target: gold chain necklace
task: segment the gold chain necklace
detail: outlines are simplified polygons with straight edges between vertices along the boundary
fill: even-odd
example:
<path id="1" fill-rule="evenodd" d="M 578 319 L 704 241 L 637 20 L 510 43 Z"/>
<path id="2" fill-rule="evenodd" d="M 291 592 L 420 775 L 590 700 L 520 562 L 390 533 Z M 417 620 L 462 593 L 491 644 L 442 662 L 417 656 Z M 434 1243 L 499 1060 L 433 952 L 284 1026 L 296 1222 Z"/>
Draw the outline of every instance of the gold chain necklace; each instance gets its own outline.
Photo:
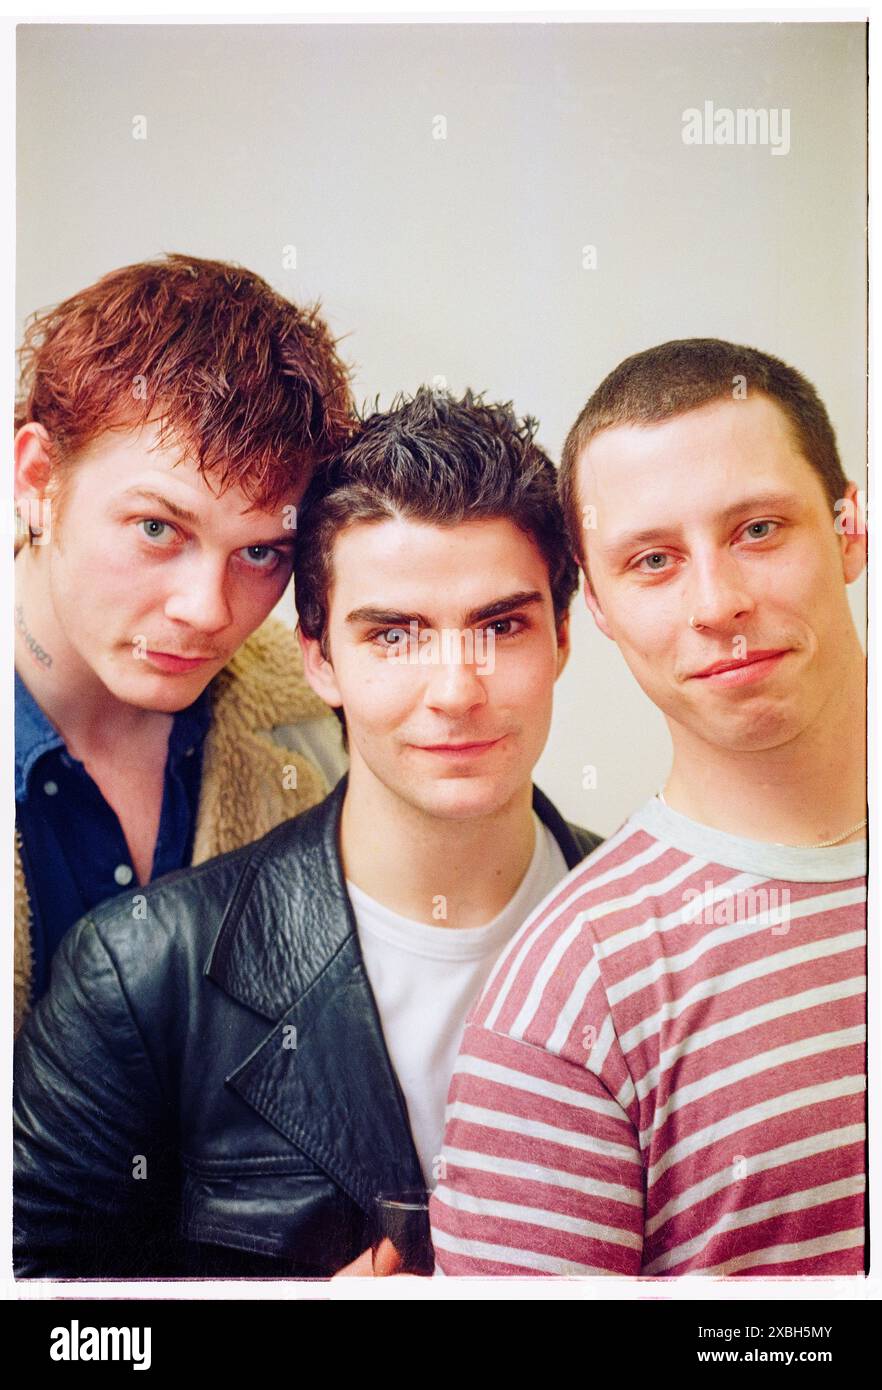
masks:
<path id="1" fill-rule="evenodd" d="M 792 846 L 798 848 L 818 849 L 835 846 L 840 843 L 851 835 L 866 827 L 868 822 L 866 817 L 845 831 L 841 836 L 816 844 Z"/>
<path id="2" fill-rule="evenodd" d="M 864 818 L 837 837 L 822 842 L 809 844 L 789 845 L 778 842 L 772 842 L 775 847 L 782 848 L 817 849 L 833 847 L 845 840 L 851 835 L 867 826 L 868 820 Z M 663 791 L 659 790 L 658 798 L 667 809 L 671 809 L 665 799 Z"/>

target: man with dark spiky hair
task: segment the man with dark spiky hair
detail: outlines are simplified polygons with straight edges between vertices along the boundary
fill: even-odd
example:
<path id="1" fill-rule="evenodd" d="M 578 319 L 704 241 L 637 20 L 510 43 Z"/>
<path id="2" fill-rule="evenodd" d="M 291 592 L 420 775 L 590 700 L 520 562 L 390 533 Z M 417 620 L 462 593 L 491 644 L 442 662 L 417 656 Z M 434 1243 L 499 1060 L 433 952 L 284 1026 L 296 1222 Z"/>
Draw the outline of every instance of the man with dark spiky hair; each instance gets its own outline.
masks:
<path id="1" fill-rule="evenodd" d="M 293 636 L 278 621 L 261 626 L 290 581 L 297 506 L 315 468 L 343 446 L 352 426 L 347 373 L 316 310 L 299 310 L 254 274 L 232 265 L 174 255 L 119 269 L 32 321 L 25 337 L 15 439 L 15 493 L 24 536 L 16 557 L 16 795 L 15 1024 L 47 986 L 52 955 L 71 923 L 109 897 L 123 895 L 136 919 L 141 908 L 140 887 L 162 874 L 246 843 L 286 817 L 319 801 L 346 765 L 335 723 L 305 685 Z"/>
<path id="2" fill-rule="evenodd" d="M 52 986 L 25 1024 L 16 1054 L 16 1273 L 70 1277 L 192 1274 L 329 1276 L 354 1261 L 364 1269 L 378 1193 L 426 1187 L 436 1181 L 446 1092 L 468 1008 L 522 921 L 599 839 L 565 821 L 531 781 L 550 726 L 554 685 L 568 655 L 568 612 L 577 570 L 564 545 L 553 466 L 509 408 L 423 391 L 366 420 L 352 444 L 315 478 L 301 509 L 295 569 L 305 676 L 322 700 L 345 717 L 352 769 L 325 801 L 249 846 L 145 889 L 142 921 L 114 902 L 87 916 L 64 938 Z M 151 1180 L 133 1182 L 134 1155 Z"/>

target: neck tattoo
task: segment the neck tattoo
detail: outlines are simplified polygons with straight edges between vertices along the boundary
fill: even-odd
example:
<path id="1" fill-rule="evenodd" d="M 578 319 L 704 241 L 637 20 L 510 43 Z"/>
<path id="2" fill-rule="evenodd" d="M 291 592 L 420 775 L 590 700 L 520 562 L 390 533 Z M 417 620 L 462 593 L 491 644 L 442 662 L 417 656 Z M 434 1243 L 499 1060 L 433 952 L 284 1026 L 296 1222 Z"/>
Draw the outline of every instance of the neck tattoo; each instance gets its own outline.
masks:
<path id="1" fill-rule="evenodd" d="M 42 648 L 30 632 L 25 621 L 22 603 L 18 603 L 15 608 L 15 614 L 16 626 L 34 660 L 43 667 L 48 668 L 52 666 L 52 656 Z"/>

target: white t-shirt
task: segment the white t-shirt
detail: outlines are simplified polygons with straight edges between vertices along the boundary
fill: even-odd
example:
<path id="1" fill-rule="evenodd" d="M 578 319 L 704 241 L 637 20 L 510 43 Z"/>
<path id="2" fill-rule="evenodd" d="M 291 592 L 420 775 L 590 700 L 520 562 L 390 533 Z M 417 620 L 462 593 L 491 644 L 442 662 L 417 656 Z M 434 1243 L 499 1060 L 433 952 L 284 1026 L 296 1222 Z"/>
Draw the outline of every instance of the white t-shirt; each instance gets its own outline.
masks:
<path id="1" fill-rule="evenodd" d="M 447 1094 L 467 1015 L 485 983 L 502 948 L 532 912 L 567 874 L 566 861 L 553 835 L 534 813 L 536 844 L 528 870 L 508 905 L 489 923 L 475 928 L 454 928 L 411 920 L 394 913 L 347 880 L 366 971 L 377 1003 L 387 1048 L 406 1100 L 411 1129 L 427 1187 L 433 1187 L 438 1175 L 433 1170 L 441 1150 Z"/>

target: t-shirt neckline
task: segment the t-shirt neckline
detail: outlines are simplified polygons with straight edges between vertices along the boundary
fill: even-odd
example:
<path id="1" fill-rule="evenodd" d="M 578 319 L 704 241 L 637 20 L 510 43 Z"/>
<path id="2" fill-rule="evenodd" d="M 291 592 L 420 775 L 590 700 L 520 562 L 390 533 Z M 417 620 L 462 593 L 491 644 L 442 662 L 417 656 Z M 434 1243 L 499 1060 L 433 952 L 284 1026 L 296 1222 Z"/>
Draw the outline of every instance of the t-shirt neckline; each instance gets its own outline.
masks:
<path id="1" fill-rule="evenodd" d="M 359 928 L 411 953 L 442 958 L 468 959 L 481 957 L 497 942 L 507 941 L 512 933 L 512 919 L 518 927 L 527 917 L 536 894 L 536 882 L 546 871 L 547 857 L 558 844 L 548 828 L 533 811 L 536 837 L 531 861 L 518 887 L 508 902 L 492 920 L 479 926 L 453 929 L 416 920 L 395 913 L 347 879 L 345 884 L 359 923 Z M 561 877 L 567 872 L 564 865 Z"/>
<path id="2" fill-rule="evenodd" d="M 775 879 L 808 882 L 836 882 L 865 876 L 867 868 L 867 839 L 824 849 L 785 846 L 732 835 L 696 821 L 674 810 L 655 795 L 630 818 L 630 825 L 644 829 L 657 839 L 704 860 Z"/>

